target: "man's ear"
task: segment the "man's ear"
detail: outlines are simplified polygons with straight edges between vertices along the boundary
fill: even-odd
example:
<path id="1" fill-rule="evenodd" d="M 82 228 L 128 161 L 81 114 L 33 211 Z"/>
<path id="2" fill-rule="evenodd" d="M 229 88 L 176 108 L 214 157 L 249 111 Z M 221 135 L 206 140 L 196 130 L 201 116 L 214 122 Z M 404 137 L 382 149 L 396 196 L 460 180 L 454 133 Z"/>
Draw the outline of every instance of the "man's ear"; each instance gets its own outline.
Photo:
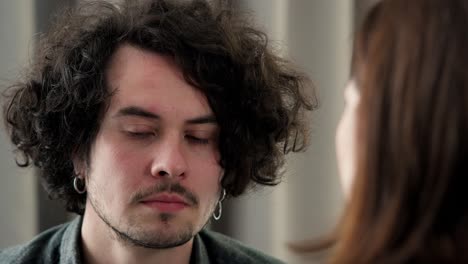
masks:
<path id="1" fill-rule="evenodd" d="M 75 176 L 79 177 L 84 179 L 86 175 L 86 163 L 82 158 L 75 154 L 72 159 L 73 167 Z"/>
<path id="2" fill-rule="evenodd" d="M 225 174 L 225 171 L 223 167 L 218 181 L 220 184 L 221 184 Z"/>

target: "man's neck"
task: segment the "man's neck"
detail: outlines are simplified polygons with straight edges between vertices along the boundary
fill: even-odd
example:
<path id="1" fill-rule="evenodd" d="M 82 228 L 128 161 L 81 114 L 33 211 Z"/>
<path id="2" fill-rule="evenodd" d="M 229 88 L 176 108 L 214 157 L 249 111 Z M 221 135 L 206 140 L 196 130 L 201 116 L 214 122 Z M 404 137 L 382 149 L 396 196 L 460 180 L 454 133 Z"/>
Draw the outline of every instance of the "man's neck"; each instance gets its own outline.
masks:
<path id="1" fill-rule="evenodd" d="M 113 263 L 117 264 L 122 263 L 166 263 L 189 264 L 193 243 L 193 238 L 185 244 L 177 247 L 166 249 L 152 249 L 128 244 L 118 239 L 111 229 L 90 209 L 87 215 L 85 212 L 81 229 L 83 259 L 83 263 L 90 264 Z"/>

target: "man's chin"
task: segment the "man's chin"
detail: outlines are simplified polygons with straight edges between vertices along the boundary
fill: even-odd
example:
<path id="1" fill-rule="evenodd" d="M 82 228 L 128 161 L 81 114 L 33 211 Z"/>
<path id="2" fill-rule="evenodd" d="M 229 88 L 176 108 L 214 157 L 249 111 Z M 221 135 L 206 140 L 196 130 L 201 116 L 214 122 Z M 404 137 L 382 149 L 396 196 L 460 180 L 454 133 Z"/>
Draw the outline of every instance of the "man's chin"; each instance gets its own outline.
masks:
<path id="1" fill-rule="evenodd" d="M 144 238 L 129 238 L 128 241 L 129 242 L 134 246 L 152 249 L 165 249 L 174 248 L 185 244 L 190 241 L 193 237 L 193 235 L 191 234 L 187 234 L 180 236 L 181 235 L 176 235 L 168 237 L 164 237 Z"/>
<path id="2" fill-rule="evenodd" d="M 112 228 L 120 240 L 131 245 L 140 247 L 156 249 L 165 249 L 180 246 L 188 242 L 193 238 L 195 234 L 193 226 L 187 224 L 183 225 L 174 219 L 172 220 L 168 220 L 164 224 L 158 223 L 144 224 L 140 224 L 138 229 L 128 227 L 126 231 L 122 231 L 122 229 Z"/>

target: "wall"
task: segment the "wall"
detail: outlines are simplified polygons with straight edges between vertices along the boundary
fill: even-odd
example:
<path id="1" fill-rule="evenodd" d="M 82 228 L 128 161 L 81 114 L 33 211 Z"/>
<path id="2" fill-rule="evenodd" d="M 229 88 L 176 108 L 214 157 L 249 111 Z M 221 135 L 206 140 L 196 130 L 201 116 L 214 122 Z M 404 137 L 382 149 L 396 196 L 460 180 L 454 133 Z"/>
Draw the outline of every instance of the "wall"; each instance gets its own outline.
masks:
<path id="1" fill-rule="evenodd" d="M 316 238 L 327 233 L 334 224 L 341 210 L 343 200 L 339 184 L 334 148 L 335 129 L 343 107 L 342 90 L 347 79 L 350 59 L 353 6 L 352 1 L 332 0 L 311 1 L 305 0 L 286 1 L 282 0 L 259 0 L 251 1 L 243 0 L 239 6 L 243 10 L 250 10 L 255 14 L 257 23 L 268 32 L 273 46 L 282 47 L 279 53 L 293 60 L 308 73 L 316 85 L 321 107 L 311 116 L 312 124 L 311 146 L 307 152 L 290 156 L 286 168 L 285 181 L 279 186 L 250 194 L 243 198 L 231 201 L 229 207 L 227 233 L 249 244 L 290 263 L 310 263 L 310 259 L 306 260 L 291 253 L 286 247 L 286 243 L 305 239 Z"/>
<path id="2" fill-rule="evenodd" d="M 31 170 L 25 169 L 21 170 L 17 168 L 13 159 L 12 148 L 8 140 L 5 135 L 4 129 L 1 129 L 0 136 L 0 166 L 1 170 L 0 179 L 0 248 L 26 241 L 30 239 L 36 232 L 37 224 L 36 210 L 37 206 L 35 198 L 36 194 L 36 181 L 32 174 Z M 26 63 L 33 46 L 32 37 L 34 30 L 34 8 L 32 0 L 19 0 L 15 1 L 0 1 L 0 34 L 1 38 L 0 43 L 0 87 L 4 90 L 5 85 L 16 77 L 21 66 Z"/>

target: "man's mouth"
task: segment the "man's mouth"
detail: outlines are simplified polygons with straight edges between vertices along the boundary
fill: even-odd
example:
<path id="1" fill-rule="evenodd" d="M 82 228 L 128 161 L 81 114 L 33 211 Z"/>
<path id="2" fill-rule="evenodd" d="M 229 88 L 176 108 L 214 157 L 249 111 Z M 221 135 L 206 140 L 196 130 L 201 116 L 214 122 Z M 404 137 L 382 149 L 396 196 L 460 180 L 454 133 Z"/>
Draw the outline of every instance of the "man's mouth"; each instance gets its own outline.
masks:
<path id="1" fill-rule="evenodd" d="M 176 194 L 162 193 L 164 194 L 158 194 L 150 196 L 142 200 L 141 203 L 148 207 L 153 208 L 161 212 L 176 212 L 184 209 L 191 205 L 187 201 L 180 196 Z"/>

